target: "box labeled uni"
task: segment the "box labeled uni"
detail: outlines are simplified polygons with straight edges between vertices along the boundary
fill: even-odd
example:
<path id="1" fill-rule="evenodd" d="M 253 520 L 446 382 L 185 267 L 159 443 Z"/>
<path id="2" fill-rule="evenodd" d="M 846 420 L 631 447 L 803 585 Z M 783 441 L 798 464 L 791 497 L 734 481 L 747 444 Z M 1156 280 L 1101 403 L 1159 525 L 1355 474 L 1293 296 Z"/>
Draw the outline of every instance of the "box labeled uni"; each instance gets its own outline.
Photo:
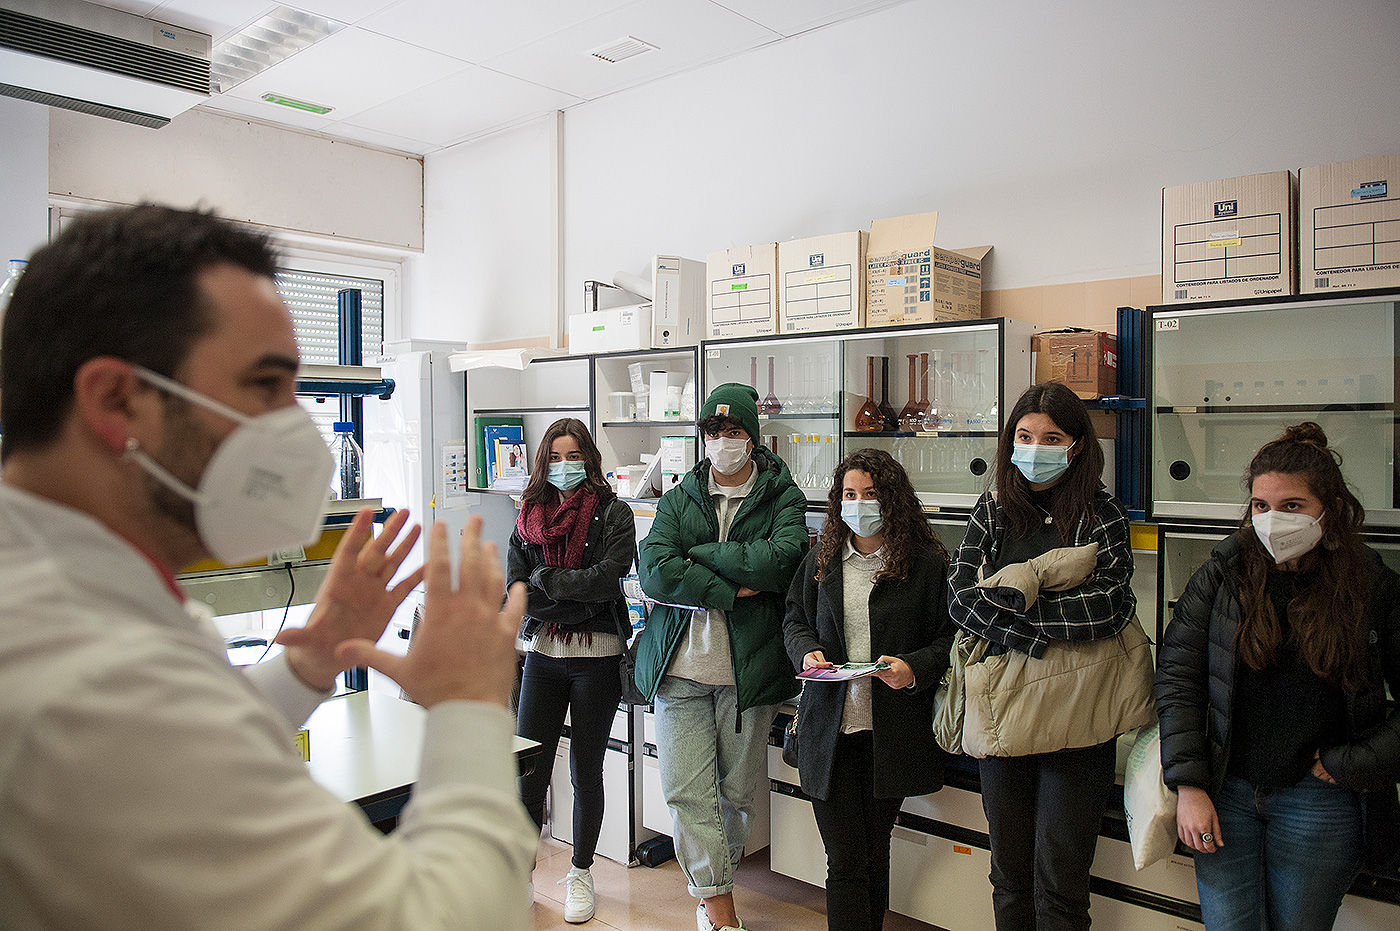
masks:
<path id="1" fill-rule="evenodd" d="M 1344 289 L 1393 287 L 1400 284 L 1400 155 L 1305 168 L 1300 171 L 1299 245 L 1300 251 L 1300 289 L 1304 294 Z"/>
<path id="2" fill-rule="evenodd" d="M 752 337 L 776 334 L 778 324 L 777 243 L 764 243 L 709 253 L 707 257 L 707 338 Z"/>
<path id="3" fill-rule="evenodd" d="M 982 263 L 992 246 L 947 251 L 934 245 L 938 216 L 937 212 L 873 221 L 867 249 L 866 276 L 866 320 L 869 327 L 975 319 L 980 317 Z"/>
<path id="4" fill-rule="evenodd" d="M 1035 380 L 1037 384 L 1054 381 L 1064 384 L 1085 400 L 1117 394 L 1117 360 L 1116 337 L 1102 332 L 1072 327 L 1041 332 L 1032 338 L 1032 350 L 1036 353 Z"/>
<path id="5" fill-rule="evenodd" d="M 779 307 L 780 332 L 785 334 L 862 328 L 865 324 L 865 263 L 868 232 L 861 230 L 778 243 Z"/>
<path id="6" fill-rule="evenodd" d="M 1280 171 L 1162 189 L 1162 297 L 1164 303 L 1231 299 L 1297 293 L 1295 218 L 1298 182 L 1290 171 Z"/>

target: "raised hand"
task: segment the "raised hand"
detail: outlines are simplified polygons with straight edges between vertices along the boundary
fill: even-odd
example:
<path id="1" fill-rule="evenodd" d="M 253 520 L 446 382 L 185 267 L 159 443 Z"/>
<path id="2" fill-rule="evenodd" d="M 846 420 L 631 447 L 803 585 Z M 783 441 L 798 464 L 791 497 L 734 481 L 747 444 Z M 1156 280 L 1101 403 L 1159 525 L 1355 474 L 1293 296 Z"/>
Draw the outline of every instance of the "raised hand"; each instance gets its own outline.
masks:
<path id="1" fill-rule="evenodd" d="M 343 665 L 367 665 L 391 677 L 417 702 L 427 707 L 448 700 L 480 700 L 508 706 L 516 668 L 515 639 L 526 604 L 526 588 L 522 582 L 512 586 L 505 608 L 501 608 L 504 579 L 496 546 L 481 541 L 481 517 L 470 517 L 462 536 L 459 567 L 454 581 L 446 525 L 440 522 L 432 527 L 424 572 L 426 583 L 424 611 L 407 657 L 379 651 L 371 640 L 353 640 L 342 645 L 337 653 Z"/>
<path id="2" fill-rule="evenodd" d="M 291 669 L 308 685 L 323 690 L 332 688 L 336 675 L 348 667 L 338 657 L 336 650 L 347 640 L 378 640 L 398 606 L 423 577 L 421 568 L 390 587 L 390 583 L 422 531 L 416 524 L 403 533 L 410 513 L 400 509 L 388 518 L 378 536 L 373 536 L 373 508 L 360 509 L 336 548 L 328 573 L 321 586 L 305 627 L 282 630 L 275 642 L 284 646 Z"/>

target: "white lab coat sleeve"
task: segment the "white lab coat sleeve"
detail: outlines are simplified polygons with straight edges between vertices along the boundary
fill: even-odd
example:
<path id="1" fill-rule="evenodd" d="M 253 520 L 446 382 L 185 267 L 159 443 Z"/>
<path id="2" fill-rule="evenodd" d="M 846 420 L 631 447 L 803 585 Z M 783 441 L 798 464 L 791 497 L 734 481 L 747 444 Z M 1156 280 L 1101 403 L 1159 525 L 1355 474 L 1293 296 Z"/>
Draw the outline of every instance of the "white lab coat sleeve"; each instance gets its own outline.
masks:
<path id="1" fill-rule="evenodd" d="M 220 656 L 142 632 L 135 637 L 103 638 L 99 648 L 64 650 L 62 663 L 76 675 L 45 677 L 63 684 L 59 694 L 46 694 L 0 757 L 0 893 L 10 928 L 121 931 L 284 929 L 288 931 L 375 931 L 488 928 L 521 931 L 529 926 L 526 888 L 539 836 L 516 796 L 511 715 L 499 706 L 473 702 L 442 703 L 428 711 L 420 779 L 398 830 L 386 837 L 370 826 L 356 806 L 339 801 L 310 778 L 281 716 Z"/>
<path id="2" fill-rule="evenodd" d="M 285 653 L 284 651 L 271 659 L 242 669 L 249 681 L 286 720 L 291 729 L 295 730 L 303 725 L 323 700 L 333 695 L 333 690 L 321 691 L 313 688 L 303 682 L 290 667 Z"/>

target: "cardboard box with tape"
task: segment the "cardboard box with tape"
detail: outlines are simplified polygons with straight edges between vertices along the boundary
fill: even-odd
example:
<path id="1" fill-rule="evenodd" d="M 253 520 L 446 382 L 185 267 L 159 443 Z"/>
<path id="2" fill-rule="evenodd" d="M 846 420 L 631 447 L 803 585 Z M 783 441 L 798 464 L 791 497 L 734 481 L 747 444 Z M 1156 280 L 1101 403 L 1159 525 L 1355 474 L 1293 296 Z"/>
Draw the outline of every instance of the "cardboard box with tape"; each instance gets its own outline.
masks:
<path id="1" fill-rule="evenodd" d="M 1035 380 L 1037 384 L 1053 381 L 1064 384 L 1085 400 L 1117 394 L 1117 360 L 1116 337 L 1102 332 L 1080 328 L 1065 328 L 1039 333 L 1032 338 L 1032 350 L 1036 353 Z"/>

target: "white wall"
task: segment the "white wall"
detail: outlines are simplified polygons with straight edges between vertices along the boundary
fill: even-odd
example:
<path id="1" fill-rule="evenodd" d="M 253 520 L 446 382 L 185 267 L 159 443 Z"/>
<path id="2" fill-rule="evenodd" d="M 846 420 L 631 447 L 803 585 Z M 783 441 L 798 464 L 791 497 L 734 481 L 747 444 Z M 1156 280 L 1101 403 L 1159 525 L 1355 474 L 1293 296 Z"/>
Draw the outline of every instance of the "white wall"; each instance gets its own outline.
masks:
<path id="1" fill-rule="evenodd" d="M 0 264 L 11 258 L 26 258 L 47 241 L 48 225 L 48 150 L 49 116 L 47 106 L 0 96 Z"/>
<path id="2" fill-rule="evenodd" d="M 407 329 L 413 337 L 477 342 L 495 342 L 548 334 L 553 316 L 549 266 L 551 238 L 551 130 L 545 119 L 468 146 L 461 146 L 424 158 L 425 221 L 425 255 L 411 258 L 407 263 L 410 320 Z"/>
<path id="3" fill-rule="evenodd" d="M 50 191 L 94 201 L 129 204 L 149 200 L 181 206 L 203 205 L 229 217 L 279 229 L 401 249 L 422 249 L 422 163 L 415 158 L 199 110 L 186 111 L 159 131 L 64 110 L 52 110 L 49 155 Z"/>
<path id="4" fill-rule="evenodd" d="M 1279 0 L 1266 6 L 1247 0 L 1128 4 L 1115 0 L 959 3 L 913 1 L 565 112 L 564 133 L 564 296 L 571 313 L 584 280 L 646 269 L 651 253 L 673 251 L 701 259 L 714 248 L 868 227 L 870 219 L 939 209 L 939 242 L 950 247 L 994 244 L 985 288 L 1005 288 L 1158 274 L 1160 191 L 1163 186 L 1400 152 L 1400 111 L 1393 99 L 1400 77 L 1400 5 L 1391 0 Z M 459 249 L 474 225 L 529 251 L 547 248 L 535 206 L 549 179 L 526 172 L 541 164 L 538 138 L 519 132 L 429 157 L 430 188 L 482 191 L 499 182 L 494 199 L 450 198 L 450 216 L 429 199 L 426 261 L 439 263 L 439 243 Z M 528 262 L 491 255 L 474 268 L 466 299 L 449 306 L 438 286 L 426 291 L 413 323 L 436 331 L 467 313 L 466 332 L 478 340 L 547 336 L 553 321 L 547 303 L 516 289 Z M 510 315 L 497 315 L 497 295 L 514 293 Z"/>

